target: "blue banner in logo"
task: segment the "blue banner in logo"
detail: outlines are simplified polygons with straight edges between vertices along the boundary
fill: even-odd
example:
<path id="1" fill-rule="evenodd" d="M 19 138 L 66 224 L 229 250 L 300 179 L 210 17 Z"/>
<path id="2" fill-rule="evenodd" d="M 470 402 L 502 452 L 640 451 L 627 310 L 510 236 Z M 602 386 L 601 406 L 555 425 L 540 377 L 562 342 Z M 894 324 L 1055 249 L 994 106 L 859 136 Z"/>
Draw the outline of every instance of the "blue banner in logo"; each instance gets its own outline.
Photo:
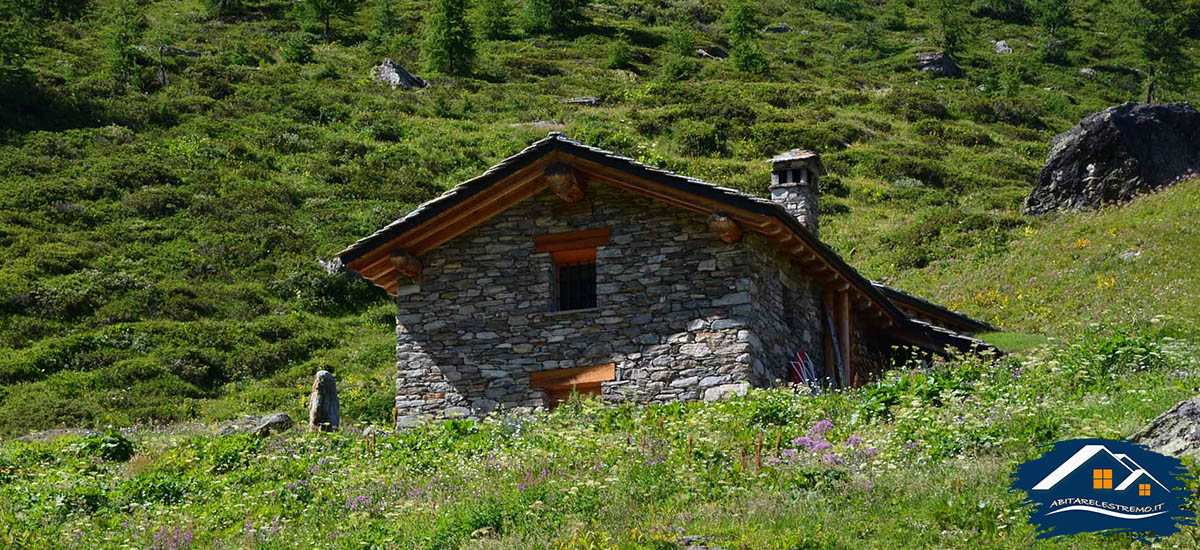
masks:
<path id="1" fill-rule="evenodd" d="M 1152 533 L 1157 536 L 1168 536 L 1179 531 L 1181 525 L 1195 524 L 1194 512 L 1182 508 L 1190 494 L 1184 487 L 1187 470 L 1179 459 L 1154 452 L 1145 447 L 1126 440 L 1076 439 L 1056 443 L 1040 458 L 1022 464 L 1013 475 L 1012 489 L 1026 492 L 1025 502 L 1033 506 L 1029 522 L 1039 528 L 1038 539 L 1088 532 L 1127 533 Z"/>

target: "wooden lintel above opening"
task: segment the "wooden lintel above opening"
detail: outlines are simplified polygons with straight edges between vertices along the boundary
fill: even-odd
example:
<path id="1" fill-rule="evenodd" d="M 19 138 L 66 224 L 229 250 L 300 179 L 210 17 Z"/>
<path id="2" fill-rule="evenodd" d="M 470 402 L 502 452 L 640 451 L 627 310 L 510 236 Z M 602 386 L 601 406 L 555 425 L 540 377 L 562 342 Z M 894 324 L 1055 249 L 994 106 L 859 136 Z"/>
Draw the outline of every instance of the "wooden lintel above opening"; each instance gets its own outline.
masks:
<path id="1" fill-rule="evenodd" d="M 535 251 L 540 252 L 551 252 L 592 248 L 609 245 L 610 239 L 610 228 L 593 229 L 538 235 L 534 237 Z"/>

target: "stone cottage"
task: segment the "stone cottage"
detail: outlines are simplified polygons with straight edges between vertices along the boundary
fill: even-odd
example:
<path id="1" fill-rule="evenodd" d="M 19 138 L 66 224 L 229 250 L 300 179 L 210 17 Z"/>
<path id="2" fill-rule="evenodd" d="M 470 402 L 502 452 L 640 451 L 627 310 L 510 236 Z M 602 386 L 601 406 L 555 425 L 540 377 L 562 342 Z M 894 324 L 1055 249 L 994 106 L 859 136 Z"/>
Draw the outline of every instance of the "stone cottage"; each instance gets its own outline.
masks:
<path id="1" fill-rule="evenodd" d="M 992 327 L 931 303 L 865 279 L 818 239 L 818 180 L 824 172 L 817 154 L 796 150 L 773 158 L 769 200 L 654 168 L 553 133 L 473 179 L 468 180 L 337 254 L 339 262 L 393 295 L 397 306 L 397 415 L 401 419 L 552 407 L 572 391 L 600 395 L 606 401 L 659 402 L 682 399 L 715 399 L 747 389 L 791 382 L 840 386 L 860 385 L 909 353 L 942 354 L 949 348 L 964 350 L 986 345 L 968 336 Z"/>

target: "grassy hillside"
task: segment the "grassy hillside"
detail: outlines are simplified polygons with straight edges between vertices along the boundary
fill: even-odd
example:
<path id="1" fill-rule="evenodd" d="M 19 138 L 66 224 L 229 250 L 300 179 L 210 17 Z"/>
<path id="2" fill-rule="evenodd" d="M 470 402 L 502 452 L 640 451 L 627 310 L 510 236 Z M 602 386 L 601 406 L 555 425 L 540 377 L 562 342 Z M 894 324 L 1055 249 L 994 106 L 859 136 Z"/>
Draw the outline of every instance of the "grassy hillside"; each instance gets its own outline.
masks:
<path id="1" fill-rule="evenodd" d="M 5 70 L 0 123 L 0 435 L 13 435 L 48 427 L 228 419 L 252 411 L 299 410 L 312 373 L 322 367 L 338 374 L 346 417 L 357 423 L 388 419 L 392 392 L 393 311 L 383 295 L 347 274 L 328 274 L 319 261 L 440 192 L 558 127 L 577 139 L 693 176 L 762 194 L 769 179 L 764 157 L 797 146 L 820 150 L 831 174 L 823 185 L 822 236 L 867 274 L 946 301 L 1010 330 L 1068 335 L 1071 327 L 1119 304 L 1137 304 L 1139 318 L 1196 303 L 1194 276 L 1176 267 L 1170 280 L 1156 279 L 1158 253 L 1181 260 L 1197 245 L 1194 231 L 1147 244 L 1144 256 L 1123 266 L 1111 288 L 1030 289 L 1029 308 L 989 304 L 987 291 L 1016 294 L 1023 280 L 1039 288 L 1067 254 L 1021 256 L 1087 233 L 1093 244 L 1066 251 L 1085 256 L 1120 247 L 1097 235 L 1018 214 L 1053 136 L 1092 111 L 1141 96 L 1142 80 L 1106 22 L 1107 2 L 1079 1 L 1067 58 L 1047 63 L 1036 51 L 1044 38 L 1025 2 L 980 1 L 964 9 L 967 41 L 959 59 L 967 74 L 961 79 L 936 78 L 914 70 L 914 54 L 933 49 L 938 21 L 917 4 L 832 1 L 759 3 L 758 25 L 786 23 L 793 31 L 759 37 L 770 72 L 750 75 L 723 61 L 669 54 L 683 25 L 699 48 L 729 47 L 722 6 L 688 1 L 604 3 L 585 9 L 590 21 L 565 34 L 528 34 L 516 26 L 506 38 L 480 42 L 476 71 L 454 78 L 418 70 L 433 85 L 420 91 L 393 90 L 370 81 L 369 68 L 387 56 L 417 70 L 424 2 L 395 1 L 392 22 L 379 28 L 379 4 L 364 5 L 353 17 L 333 18 L 331 39 L 319 37 L 319 25 L 292 17 L 287 1 L 247 2 L 239 15 L 213 17 L 198 0 L 129 3 L 99 0 L 74 20 L 37 20 L 40 36 L 19 70 Z M 147 23 L 122 54 L 135 63 L 125 74 L 112 68 L 112 23 L 121 6 Z M 1049 326 L 1038 314 L 1068 292 L 1078 308 L 1054 312 Z M 166 84 L 156 77 L 162 44 L 200 53 L 161 55 Z M 1170 208 L 1195 210 L 1196 193 L 1183 190 Z M 1069 283 L 1108 285 L 1089 267 Z M 560 103 L 574 96 L 597 96 L 599 107 Z M 1165 90 L 1163 98 L 1195 97 L 1196 87 Z M 1015 52 L 998 56 L 991 41 L 1003 38 Z M 627 63 L 612 63 L 618 42 L 627 45 Z M 1140 281 L 1161 281 L 1175 290 L 1163 295 Z M 1197 41 L 1188 38 L 1184 51 L 1195 58 Z M 304 43 L 314 44 L 312 60 L 303 61 Z M 996 272 L 1005 272 L 1004 286 L 991 287 Z"/>
<path id="2" fill-rule="evenodd" d="M 1006 330 L 1062 336 L 1077 335 L 1091 324 L 1150 322 L 1177 326 L 1194 339 L 1200 329 L 1195 323 L 1200 317 L 1200 280 L 1195 253 L 1200 247 L 1200 232 L 1191 221 L 1200 216 L 1200 179 L 1193 179 L 1165 191 L 1138 199 L 1122 207 L 1110 207 L 1097 212 L 1063 214 L 1032 220 L 1014 234 L 1006 252 L 984 259 L 969 256 L 937 262 L 926 269 L 902 272 L 894 283 L 969 314 L 1001 319 Z"/>

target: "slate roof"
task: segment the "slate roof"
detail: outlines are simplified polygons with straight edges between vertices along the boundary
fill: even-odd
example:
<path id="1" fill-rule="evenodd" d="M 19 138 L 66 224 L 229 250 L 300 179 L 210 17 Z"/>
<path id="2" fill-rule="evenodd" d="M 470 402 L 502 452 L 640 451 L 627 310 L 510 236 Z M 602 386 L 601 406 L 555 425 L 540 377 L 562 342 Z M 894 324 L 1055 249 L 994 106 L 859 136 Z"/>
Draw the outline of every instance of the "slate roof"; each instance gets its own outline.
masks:
<path id="1" fill-rule="evenodd" d="M 836 253 L 813 235 L 780 204 L 738 190 L 720 186 L 641 163 L 633 159 L 575 141 L 558 132 L 551 132 L 548 136 L 533 143 L 518 153 L 503 160 L 480 175 L 464 182 L 418 207 L 372 234 L 355 242 L 335 256 L 333 267 L 339 268 L 390 242 L 454 206 L 500 182 L 535 160 L 555 151 L 566 153 L 707 199 L 759 214 L 776 218 L 846 281 L 865 295 L 899 325 L 898 332 L 916 336 L 928 351 L 942 352 L 947 344 L 964 351 L 977 347 L 995 349 L 986 343 L 912 319 L 896 305 L 886 292 L 900 292 L 869 281 L 850 266 Z M 949 310 L 906 294 L 899 293 L 956 315 Z M 812 153 L 796 150 L 786 154 Z"/>
<path id="2" fill-rule="evenodd" d="M 903 304 L 918 310 L 940 321 L 956 330 L 971 333 L 993 332 L 1000 330 L 989 323 L 972 318 L 966 315 L 900 290 L 877 282 L 873 282 L 874 286 L 890 299 L 898 303 Z"/>

